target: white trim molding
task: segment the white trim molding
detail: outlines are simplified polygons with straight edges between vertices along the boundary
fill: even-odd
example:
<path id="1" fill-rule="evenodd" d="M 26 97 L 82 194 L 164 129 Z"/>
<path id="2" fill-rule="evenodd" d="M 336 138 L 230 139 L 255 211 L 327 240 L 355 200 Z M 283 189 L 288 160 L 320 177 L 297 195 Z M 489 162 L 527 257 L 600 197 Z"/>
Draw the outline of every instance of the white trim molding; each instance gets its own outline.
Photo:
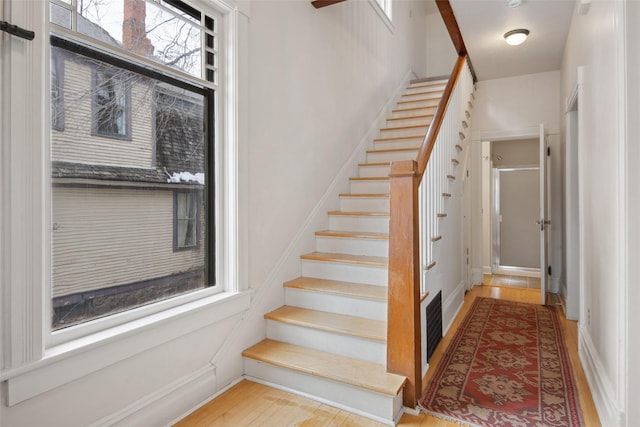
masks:
<path id="1" fill-rule="evenodd" d="M 48 92 L 44 69 L 48 70 L 46 26 L 45 20 L 48 3 L 39 1 L 12 2 L 7 20 L 16 25 L 33 30 L 37 34 L 33 41 L 28 41 L 2 33 L 2 136 L 2 184 L 1 202 L 2 206 L 1 243 L 2 327 L 3 369 L 22 366 L 41 358 L 44 353 L 43 325 L 46 318 L 43 300 L 45 296 L 43 283 L 47 283 L 50 275 L 48 252 L 49 242 L 50 219 L 41 213 L 51 211 L 46 196 L 50 176 L 48 144 L 40 144 L 48 134 L 49 121 L 48 108 Z"/>
<path id="2" fill-rule="evenodd" d="M 614 387 L 606 376 L 606 371 L 599 357 L 589 334 L 589 329 L 579 324 L 579 354 L 584 370 L 600 420 L 603 426 L 617 426 L 621 425 L 621 412 L 616 403 Z"/>

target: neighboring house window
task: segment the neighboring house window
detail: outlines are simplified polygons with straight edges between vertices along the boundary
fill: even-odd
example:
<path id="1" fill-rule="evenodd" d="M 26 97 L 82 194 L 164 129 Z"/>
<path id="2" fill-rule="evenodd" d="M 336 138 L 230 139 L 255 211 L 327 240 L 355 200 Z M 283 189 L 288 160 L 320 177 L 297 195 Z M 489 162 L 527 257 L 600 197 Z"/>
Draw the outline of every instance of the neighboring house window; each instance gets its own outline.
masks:
<path id="1" fill-rule="evenodd" d="M 116 71 L 94 70 L 93 83 L 93 109 L 92 120 L 94 133 L 98 135 L 111 137 L 130 138 L 130 93 L 124 80 L 122 75 L 118 75 Z"/>
<path id="2" fill-rule="evenodd" d="M 50 118 L 51 122 L 51 128 L 58 131 L 64 130 L 64 101 L 63 96 L 64 92 L 63 88 L 64 74 L 64 61 L 57 51 L 51 53 L 50 70 L 51 75 L 50 88 L 50 92 L 51 114 Z"/>
<path id="3" fill-rule="evenodd" d="M 174 227 L 174 234 L 175 250 L 190 249 L 198 247 L 198 232 L 199 204 L 196 192 L 175 192 Z"/>

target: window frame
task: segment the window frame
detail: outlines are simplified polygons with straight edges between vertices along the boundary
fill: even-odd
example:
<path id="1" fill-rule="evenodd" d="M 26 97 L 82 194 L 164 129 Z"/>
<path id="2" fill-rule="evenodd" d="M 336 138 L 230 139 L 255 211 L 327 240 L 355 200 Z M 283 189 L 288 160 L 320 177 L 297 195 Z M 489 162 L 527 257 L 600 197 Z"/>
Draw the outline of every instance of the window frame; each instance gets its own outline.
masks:
<path id="1" fill-rule="evenodd" d="M 369 0 L 370 5 L 372 6 L 380 18 L 385 24 L 392 33 L 394 32 L 395 28 L 393 24 L 392 14 L 393 4 L 393 0 Z"/>
<path id="2" fill-rule="evenodd" d="M 13 1 L 4 18 L 22 27 L 34 30 L 38 36 L 30 42 L 10 37 L 2 38 L 0 77 L 0 111 L 3 125 L 0 131 L 2 152 L 9 154 L 0 158 L 2 169 L 0 223 L 0 246 L 2 265 L 0 271 L 2 320 L 4 327 L 0 328 L 2 360 L 0 381 L 6 381 L 7 406 L 14 405 L 179 337 L 247 310 L 251 302 L 251 293 L 246 286 L 247 266 L 238 259 L 248 250 L 245 245 L 239 246 L 239 229 L 246 225 L 247 215 L 239 215 L 239 204 L 246 205 L 246 196 L 239 197 L 240 188 L 246 189 L 246 180 L 239 180 L 238 145 L 238 8 L 232 0 L 186 0 L 203 11 L 219 14 L 224 29 L 218 32 L 226 59 L 220 63 L 218 89 L 209 106 L 219 105 L 215 139 L 216 173 L 220 179 L 216 182 L 216 229 L 221 230 L 217 239 L 215 263 L 220 292 L 212 293 L 205 290 L 192 298 L 174 298 L 153 312 L 133 310 L 118 316 L 118 322 L 85 329 L 75 334 L 65 334 L 64 339 L 54 339 L 50 326 L 51 304 L 51 187 L 49 86 L 50 82 L 49 33 L 49 2 L 29 2 Z M 56 34 L 69 35 L 69 31 L 56 26 Z M 143 66 L 150 61 L 139 57 L 138 62 Z M 195 82 L 186 73 L 181 80 Z M 85 37 L 77 37 L 82 42 L 92 42 Z"/>
<path id="3" fill-rule="evenodd" d="M 131 122 L 132 118 L 131 109 L 131 88 L 130 84 L 124 81 L 120 77 L 116 77 L 115 73 L 110 69 L 99 70 L 93 66 L 91 81 L 92 92 L 91 113 L 91 132 L 93 136 L 97 136 L 125 140 L 131 140 L 132 136 L 131 131 L 132 126 Z M 124 130 L 123 134 L 107 132 L 100 130 L 99 124 L 102 107 L 98 101 L 98 86 L 104 83 L 98 82 L 101 72 L 105 77 L 104 81 L 114 81 L 114 86 L 121 85 L 121 89 L 124 93 L 124 110 L 123 115 L 125 119 Z"/>

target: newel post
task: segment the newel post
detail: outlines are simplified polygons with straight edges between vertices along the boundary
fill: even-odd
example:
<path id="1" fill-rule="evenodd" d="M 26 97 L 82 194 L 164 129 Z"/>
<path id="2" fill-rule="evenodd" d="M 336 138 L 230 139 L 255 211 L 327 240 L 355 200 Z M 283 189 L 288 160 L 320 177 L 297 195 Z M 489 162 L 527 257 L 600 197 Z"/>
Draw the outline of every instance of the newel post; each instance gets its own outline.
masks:
<path id="1" fill-rule="evenodd" d="M 415 408 L 422 391 L 421 347 L 420 326 L 419 235 L 418 210 L 418 187 L 419 183 L 417 162 L 413 160 L 392 162 L 390 176 L 389 274 L 388 285 L 387 365 L 387 371 L 408 377 L 404 390 L 404 406 Z"/>

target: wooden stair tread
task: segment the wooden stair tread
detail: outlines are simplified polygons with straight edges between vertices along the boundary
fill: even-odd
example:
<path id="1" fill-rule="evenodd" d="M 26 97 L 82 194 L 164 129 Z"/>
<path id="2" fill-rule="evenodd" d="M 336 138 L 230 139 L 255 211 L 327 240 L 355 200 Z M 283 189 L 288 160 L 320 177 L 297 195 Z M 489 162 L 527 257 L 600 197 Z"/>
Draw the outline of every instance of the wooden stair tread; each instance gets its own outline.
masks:
<path id="1" fill-rule="evenodd" d="M 367 167 L 373 167 L 386 166 L 390 166 L 391 162 L 375 162 L 371 163 L 359 163 L 358 166 Z"/>
<path id="2" fill-rule="evenodd" d="M 444 93 L 444 89 L 433 89 L 431 90 L 424 90 L 420 92 L 408 93 L 403 94 L 402 97 L 407 97 L 419 95 L 440 94 Z M 416 87 L 411 88 L 415 90 Z"/>
<path id="3" fill-rule="evenodd" d="M 421 107 L 416 107 L 400 108 L 392 109 L 392 113 L 401 112 L 414 111 L 419 110 L 432 109 L 434 110 L 438 107 L 436 106 L 425 106 Z"/>
<path id="4" fill-rule="evenodd" d="M 388 117 L 387 121 L 394 121 L 407 120 L 418 119 L 433 118 L 435 114 L 426 114 L 424 115 L 420 115 L 403 117 L 389 118 Z M 423 125 L 416 125 L 419 126 L 426 126 L 429 124 L 425 124 Z M 399 129 L 397 128 L 384 128 L 387 129 Z M 430 107 L 425 107 L 428 108 L 432 108 Z"/>
<path id="5" fill-rule="evenodd" d="M 390 177 L 386 176 L 381 176 L 379 177 L 350 177 L 349 180 L 354 181 L 369 181 L 384 180 L 388 181 Z"/>
<path id="6" fill-rule="evenodd" d="M 382 131 L 388 131 L 403 130 L 410 129 L 423 128 L 428 127 L 428 123 L 423 123 L 425 124 L 411 125 L 406 125 L 391 127 L 386 127 L 379 129 Z M 404 120 L 408 120 L 405 117 Z M 406 136 L 409 137 L 411 136 Z"/>
<path id="7" fill-rule="evenodd" d="M 330 211 L 327 215 L 340 216 L 361 216 L 378 217 L 389 216 L 389 212 L 377 212 L 357 211 Z"/>
<path id="8" fill-rule="evenodd" d="M 410 81 L 410 87 L 422 85 L 426 85 L 445 84 L 448 82 L 448 76 L 442 76 L 430 77 L 420 78 L 414 79 Z"/>
<path id="9" fill-rule="evenodd" d="M 373 256 L 355 255 L 338 253 L 312 252 L 300 256 L 301 259 L 306 260 L 329 262 L 335 262 L 366 265 L 384 267 L 388 267 L 388 258 L 386 257 Z"/>
<path id="10" fill-rule="evenodd" d="M 322 231 L 318 231 L 314 234 L 317 236 L 347 238 L 371 239 L 380 240 L 387 240 L 389 236 L 387 233 L 363 232 L 339 231 L 326 230 Z"/>
<path id="11" fill-rule="evenodd" d="M 380 342 L 386 342 L 386 322 L 359 317 L 307 309 L 291 306 L 283 306 L 273 311 L 265 314 L 265 319 L 311 328 L 319 330 L 368 339 Z"/>
<path id="12" fill-rule="evenodd" d="M 245 357 L 281 367 L 288 368 L 311 375 L 324 378 L 381 393 L 392 397 L 398 395 L 406 380 L 404 377 L 388 373 L 383 365 L 372 363 L 302 347 L 267 339 L 266 339 L 241 353 Z"/>
<path id="13" fill-rule="evenodd" d="M 342 193 L 338 196 L 344 198 L 389 198 L 389 194 L 387 193 Z"/>
<path id="14" fill-rule="evenodd" d="M 413 151 L 417 151 L 420 149 L 416 147 L 417 148 L 399 148 L 391 149 L 371 150 L 367 150 L 367 153 L 377 153 L 394 152 Z"/>
<path id="15" fill-rule="evenodd" d="M 387 288 L 383 286 L 376 286 L 350 282 L 304 277 L 299 277 L 284 284 L 285 287 L 289 288 L 327 293 L 350 296 L 375 300 L 386 301 L 388 292 Z"/>
<path id="16" fill-rule="evenodd" d="M 374 138 L 375 143 L 376 142 L 391 141 L 396 141 L 412 139 L 424 138 L 424 135 L 417 135 L 398 136 L 394 137 L 382 137 Z M 421 127 L 427 127 L 425 126 L 418 126 Z"/>

